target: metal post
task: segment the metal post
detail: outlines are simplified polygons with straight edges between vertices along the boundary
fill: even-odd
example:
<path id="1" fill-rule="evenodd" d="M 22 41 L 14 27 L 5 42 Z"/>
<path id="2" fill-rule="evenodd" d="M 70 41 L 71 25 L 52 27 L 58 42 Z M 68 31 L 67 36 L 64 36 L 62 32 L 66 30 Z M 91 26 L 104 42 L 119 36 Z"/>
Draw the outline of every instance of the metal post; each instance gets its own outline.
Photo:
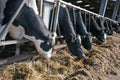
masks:
<path id="1" fill-rule="evenodd" d="M 107 6 L 108 0 L 102 0 L 101 3 L 100 7 L 99 14 L 103 16 L 105 15 L 106 8 Z"/>
<path id="2" fill-rule="evenodd" d="M 52 32 L 56 32 L 58 23 L 59 12 L 61 3 L 60 1 L 57 1 L 56 6 L 55 12 L 55 16 L 54 21 L 53 28 Z"/>
<path id="3" fill-rule="evenodd" d="M 43 0 L 40 0 L 40 15 L 42 18 L 43 8 Z"/>
<path id="4" fill-rule="evenodd" d="M 117 0 L 115 4 L 114 10 L 112 15 L 112 19 L 115 20 L 117 15 L 118 10 L 119 8 L 120 0 Z"/>

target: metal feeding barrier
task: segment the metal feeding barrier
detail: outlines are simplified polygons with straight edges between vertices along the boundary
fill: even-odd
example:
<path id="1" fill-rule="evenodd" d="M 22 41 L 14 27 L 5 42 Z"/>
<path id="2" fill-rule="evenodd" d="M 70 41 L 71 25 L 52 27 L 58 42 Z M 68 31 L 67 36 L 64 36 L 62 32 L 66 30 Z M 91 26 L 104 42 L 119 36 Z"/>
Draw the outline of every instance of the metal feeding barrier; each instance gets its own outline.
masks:
<path id="1" fill-rule="evenodd" d="M 80 7 L 67 2 L 60 0 L 57 1 L 59 2 L 57 3 L 62 4 L 73 7 L 74 8 L 75 8 L 88 13 L 93 15 L 107 19 L 113 22 L 119 22 L 117 21 L 116 21 L 107 17 L 105 17 L 99 14 L 93 12 Z M 58 6 L 59 6 L 59 5 L 58 4 Z"/>

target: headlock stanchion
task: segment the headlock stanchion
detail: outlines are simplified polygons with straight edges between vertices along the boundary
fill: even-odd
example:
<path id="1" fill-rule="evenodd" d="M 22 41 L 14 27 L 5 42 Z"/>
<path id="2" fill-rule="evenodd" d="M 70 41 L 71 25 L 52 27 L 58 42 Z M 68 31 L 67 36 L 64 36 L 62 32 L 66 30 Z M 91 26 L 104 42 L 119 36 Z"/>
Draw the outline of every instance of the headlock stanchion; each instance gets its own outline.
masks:
<path id="1" fill-rule="evenodd" d="M 21 4 L 13 16 L 8 23 L 0 34 L 0 42 L 2 39 L 5 35 L 5 33 L 6 35 L 11 25 L 19 13 L 23 7 L 25 3 L 26 0 L 23 0 Z"/>
<path id="2" fill-rule="evenodd" d="M 120 1 L 120 0 L 116 0 L 115 6 L 113 11 L 112 18 L 114 20 L 116 20 L 116 17 L 119 9 Z"/>
<path id="3" fill-rule="evenodd" d="M 117 21 L 114 20 L 107 17 L 105 17 L 96 13 L 90 11 L 82 8 L 78 6 L 76 6 L 70 3 L 64 2 L 66 1 L 59 0 L 60 3 L 63 4 L 73 7 L 82 11 L 84 11 L 90 14 L 100 17 L 104 18 L 110 21 L 118 23 L 117 22 Z"/>
<path id="4" fill-rule="evenodd" d="M 58 2 L 57 0 L 55 12 L 55 16 L 53 24 L 53 28 L 52 32 L 56 32 L 58 23 L 58 19 L 59 13 L 61 2 L 60 1 L 62 0 L 59 0 Z"/>

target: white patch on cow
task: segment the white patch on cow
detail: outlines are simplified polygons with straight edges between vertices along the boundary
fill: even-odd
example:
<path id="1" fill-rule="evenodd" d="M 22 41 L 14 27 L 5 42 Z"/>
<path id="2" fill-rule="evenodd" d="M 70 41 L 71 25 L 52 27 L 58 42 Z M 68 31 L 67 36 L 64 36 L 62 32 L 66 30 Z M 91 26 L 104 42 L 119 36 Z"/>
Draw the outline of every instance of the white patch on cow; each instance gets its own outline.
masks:
<path id="1" fill-rule="evenodd" d="M 25 38 L 33 42 L 37 51 L 42 57 L 46 58 L 50 58 L 51 57 L 52 49 L 52 47 L 49 51 L 45 51 L 41 48 L 40 47 L 41 43 L 45 42 L 44 41 L 39 39 L 40 40 L 35 39 L 35 37 L 27 35 L 24 35 L 24 39 Z"/>
<path id="2" fill-rule="evenodd" d="M 41 55 L 46 58 L 50 58 L 51 57 L 52 49 L 52 48 L 48 51 L 44 51 L 41 47 L 38 52 L 40 53 L 44 53 Z M 45 42 L 43 41 L 39 39 L 40 40 L 37 40 L 38 47 L 40 47 L 41 43 Z"/>
<path id="3" fill-rule="evenodd" d="M 39 14 L 38 8 L 37 7 L 36 0 L 26 0 L 27 5 L 32 8 L 37 15 Z"/>
<path id="4" fill-rule="evenodd" d="M 108 34 L 104 33 L 104 38 L 106 42 L 107 36 L 107 35 Z"/>
<path id="5" fill-rule="evenodd" d="M 78 39 L 81 45 L 81 36 L 79 35 L 77 35 Z"/>
<path id="6" fill-rule="evenodd" d="M 21 26 L 16 27 L 12 24 L 9 30 L 9 32 L 10 36 L 14 38 L 15 39 L 19 40 L 23 38 L 25 33 L 25 31 L 23 27 Z"/>

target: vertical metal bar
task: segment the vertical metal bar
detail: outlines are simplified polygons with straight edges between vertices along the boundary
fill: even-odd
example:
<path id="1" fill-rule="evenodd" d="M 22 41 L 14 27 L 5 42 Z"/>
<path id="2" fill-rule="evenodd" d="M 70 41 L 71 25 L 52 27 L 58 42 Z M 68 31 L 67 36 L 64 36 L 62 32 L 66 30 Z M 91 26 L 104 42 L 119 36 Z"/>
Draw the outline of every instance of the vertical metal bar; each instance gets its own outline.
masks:
<path id="1" fill-rule="evenodd" d="M 117 0 L 115 4 L 114 10 L 112 15 L 112 19 L 115 20 L 117 15 L 118 10 L 119 8 L 120 0 Z"/>
<path id="2" fill-rule="evenodd" d="M 23 0 L 17 11 L 15 13 L 8 23 L 0 34 L 0 41 L 5 35 L 5 33 L 6 35 L 8 31 L 10 27 L 10 26 L 13 22 L 23 7 L 25 3 L 26 0 Z"/>
<path id="3" fill-rule="evenodd" d="M 16 49 L 15 56 L 18 56 L 20 53 L 20 44 L 19 42 L 16 46 Z"/>
<path id="4" fill-rule="evenodd" d="M 56 5 L 58 6 L 56 6 L 55 15 L 53 27 L 53 31 L 51 32 L 56 32 L 58 23 L 59 12 L 61 3 L 60 1 L 57 1 Z"/>
<path id="5" fill-rule="evenodd" d="M 106 8 L 107 6 L 108 0 L 102 0 L 101 3 L 100 7 L 99 14 L 103 16 L 105 15 Z"/>
<path id="6" fill-rule="evenodd" d="M 43 0 L 40 0 L 40 15 L 42 18 L 43 12 Z"/>
<path id="7" fill-rule="evenodd" d="M 51 33 L 52 32 L 54 19 L 55 10 L 56 4 L 54 3 L 51 15 L 50 28 Z"/>
<path id="8" fill-rule="evenodd" d="M 87 22 L 87 13 L 85 12 L 84 11 L 85 15 L 85 25 L 87 26 L 88 25 Z"/>

